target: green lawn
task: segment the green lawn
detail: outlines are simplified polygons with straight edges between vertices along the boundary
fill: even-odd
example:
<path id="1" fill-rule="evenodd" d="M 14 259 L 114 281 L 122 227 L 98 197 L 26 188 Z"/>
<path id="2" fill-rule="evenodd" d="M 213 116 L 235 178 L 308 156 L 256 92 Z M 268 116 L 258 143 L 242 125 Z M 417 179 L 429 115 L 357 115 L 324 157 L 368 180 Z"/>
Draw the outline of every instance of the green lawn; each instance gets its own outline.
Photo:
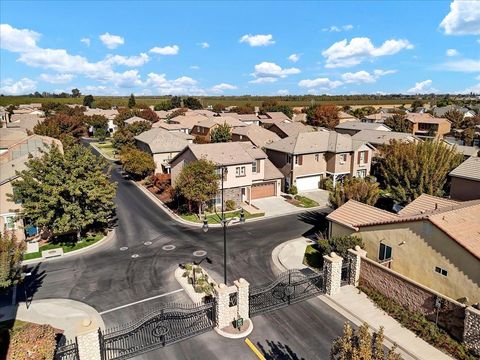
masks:
<path id="1" fill-rule="evenodd" d="M 309 208 L 319 206 L 319 204 L 315 201 L 311 199 L 304 196 L 298 195 L 296 195 L 294 199 L 298 201 L 298 203 L 293 203 L 297 206 L 300 207 Z"/>
<path id="2" fill-rule="evenodd" d="M 101 153 L 106 157 L 116 159 L 117 157 L 115 153 L 115 150 L 113 146 L 111 141 L 107 140 L 104 140 L 106 141 L 102 143 L 96 141 L 91 143 L 93 145 L 98 148 Z"/>
<path id="3" fill-rule="evenodd" d="M 220 224 L 220 218 L 221 214 L 219 212 L 218 214 L 212 213 L 207 213 L 207 219 L 209 224 Z M 185 220 L 199 223 L 203 221 L 203 218 L 199 218 L 197 214 L 181 214 L 180 216 Z M 245 219 L 260 217 L 264 216 L 266 214 L 262 213 L 252 214 L 244 210 Z M 240 211 L 234 211 L 232 212 L 225 212 L 225 218 L 240 217 Z"/>
<path id="4" fill-rule="evenodd" d="M 320 268 L 322 265 L 322 257 L 320 252 L 312 245 L 308 245 L 305 251 L 305 255 L 304 257 L 303 264 L 314 268 Z"/>
<path id="5" fill-rule="evenodd" d="M 40 252 L 53 249 L 58 248 L 63 248 L 64 253 L 70 252 L 76 250 L 92 245 L 102 239 L 105 236 L 102 234 L 95 234 L 97 235 L 87 237 L 76 243 L 58 243 L 54 244 L 52 243 L 48 243 L 44 245 L 39 248 L 39 252 L 24 254 L 24 260 L 28 260 L 42 257 Z"/>

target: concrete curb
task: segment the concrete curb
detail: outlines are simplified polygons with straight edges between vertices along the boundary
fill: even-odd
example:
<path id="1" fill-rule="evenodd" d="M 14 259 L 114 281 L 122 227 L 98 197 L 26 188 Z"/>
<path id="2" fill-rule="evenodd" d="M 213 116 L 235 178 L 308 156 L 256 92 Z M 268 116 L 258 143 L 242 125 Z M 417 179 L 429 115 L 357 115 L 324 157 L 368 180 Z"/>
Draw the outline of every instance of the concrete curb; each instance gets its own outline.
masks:
<path id="1" fill-rule="evenodd" d="M 76 256 L 85 253 L 89 252 L 106 243 L 113 238 L 115 232 L 115 228 L 109 231 L 107 235 L 95 243 L 86 247 L 66 253 L 60 257 L 48 258 L 39 258 L 27 260 L 22 261 L 21 265 L 30 265 L 49 261 L 53 261 L 63 259 L 67 257 Z"/>
<path id="2" fill-rule="evenodd" d="M 236 334 L 232 334 L 228 333 L 217 327 L 214 328 L 214 331 L 221 336 L 226 338 L 235 339 L 239 339 L 244 338 L 251 334 L 253 330 L 253 324 L 252 319 L 248 319 L 248 324 L 249 322 L 248 328 L 240 333 Z"/>

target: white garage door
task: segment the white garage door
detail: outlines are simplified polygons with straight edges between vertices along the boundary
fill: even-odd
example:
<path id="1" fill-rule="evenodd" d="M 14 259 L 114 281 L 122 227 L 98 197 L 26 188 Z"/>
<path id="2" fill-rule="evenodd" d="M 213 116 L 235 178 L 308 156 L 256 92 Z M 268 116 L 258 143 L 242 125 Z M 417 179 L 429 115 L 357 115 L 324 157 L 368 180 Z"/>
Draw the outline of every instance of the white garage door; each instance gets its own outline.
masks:
<path id="1" fill-rule="evenodd" d="M 320 187 L 320 175 L 314 175 L 316 176 L 312 176 L 297 178 L 296 181 L 297 190 L 300 191 L 312 190 L 317 189 Z"/>

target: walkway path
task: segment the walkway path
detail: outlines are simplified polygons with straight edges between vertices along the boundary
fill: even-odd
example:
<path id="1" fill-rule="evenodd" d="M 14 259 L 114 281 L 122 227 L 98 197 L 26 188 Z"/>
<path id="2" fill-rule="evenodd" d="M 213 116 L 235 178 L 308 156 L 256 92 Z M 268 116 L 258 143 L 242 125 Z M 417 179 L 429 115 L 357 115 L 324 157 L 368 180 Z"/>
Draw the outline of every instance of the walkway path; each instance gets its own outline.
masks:
<path id="1" fill-rule="evenodd" d="M 318 297 L 336 311 L 343 315 L 353 323 L 357 325 L 367 322 L 372 330 L 376 331 L 383 327 L 386 340 L 385 343 L 389 348 L 395 342 L 398 347 L 398 351 L 404 359 L 441 360 L 453 359 L 429 344 L 404 327 L 378 307 L 363 293 L 353 286 L 342 286 L 340 290 L 335 296 L 322 295 Z M 304 251 L 310 240 L 303 237 L 286 242 L 280 245 L 272 251 L 272 259 L 275 265 L 282 271 L 289 269 L 301 268 L 306 267 L 302 264 Z"/>

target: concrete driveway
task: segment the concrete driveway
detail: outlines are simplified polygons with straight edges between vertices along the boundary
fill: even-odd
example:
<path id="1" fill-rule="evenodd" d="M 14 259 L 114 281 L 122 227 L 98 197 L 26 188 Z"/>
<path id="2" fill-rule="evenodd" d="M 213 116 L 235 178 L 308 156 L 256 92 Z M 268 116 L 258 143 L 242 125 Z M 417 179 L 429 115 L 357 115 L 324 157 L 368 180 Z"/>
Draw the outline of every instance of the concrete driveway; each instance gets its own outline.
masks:
<path id="1" fill-rule="evenodd" d="M 252 205 L 265 212 L 265 216 L 271 216 L 282 215 L 286 214 L 300 211 L 304 211 L 304 209 L 295 206 L 289 203 L 282 197 L 278 196 L 279 197 L 270 197 L 258 199 L 252 201 Z"/>
<path id="2" fill-rule="evenodd" d="M 315 201 L 321 206 L 323 206 L 328 205 L 328 201 L 329 193 L 327 190 L 317 189 L 319 190 L 312 190 L 300 192 L 299 194 Z"/>

